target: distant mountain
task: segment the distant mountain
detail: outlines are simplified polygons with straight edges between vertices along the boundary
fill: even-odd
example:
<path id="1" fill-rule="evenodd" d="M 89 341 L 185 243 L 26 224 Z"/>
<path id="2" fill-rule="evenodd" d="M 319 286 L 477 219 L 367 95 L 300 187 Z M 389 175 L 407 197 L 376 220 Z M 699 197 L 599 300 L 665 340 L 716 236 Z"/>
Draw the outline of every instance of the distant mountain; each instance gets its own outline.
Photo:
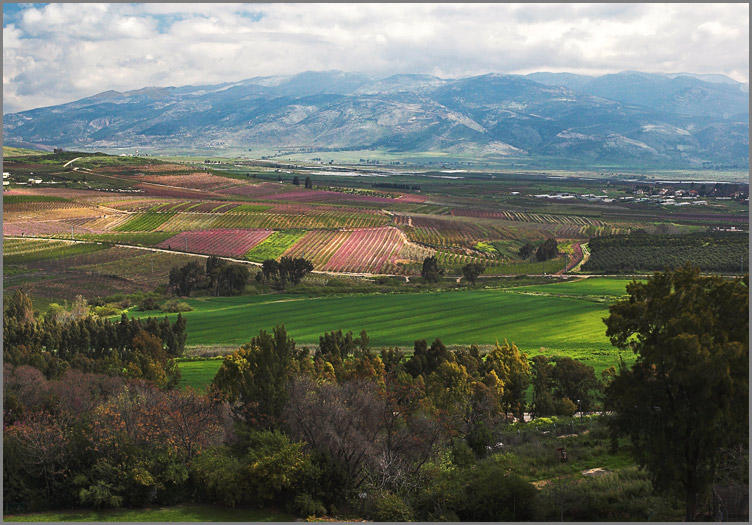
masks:
<path id="1" fill-rule="evenodd" d="M 485 157 L 536 157 L 567 158 L 587 162 L 685 166 L 716 165 L 748 167 L 749 127 L 747 86 L 715 75 L 710 82 L 688 74 L 662 75 L 630 72 L 594 77 L 564 73 L 536 73 L 525 76 L 491 74 L 459 79 L 443 79 L 427 75 L 395 75 L 378 79 L 363 74 L 329 71 L 272 77 L 262 77 L 217 85 L 147 88 L 126 92 L 109 91 L 73 102 L 4 116 L 4 144 L 33 144 L 74 149 L 104 149 L 117 147 L 208 148 L 219 146 L 337 148 L 353 150 L 383 148 L 399 152 L 441 151 Z"/>

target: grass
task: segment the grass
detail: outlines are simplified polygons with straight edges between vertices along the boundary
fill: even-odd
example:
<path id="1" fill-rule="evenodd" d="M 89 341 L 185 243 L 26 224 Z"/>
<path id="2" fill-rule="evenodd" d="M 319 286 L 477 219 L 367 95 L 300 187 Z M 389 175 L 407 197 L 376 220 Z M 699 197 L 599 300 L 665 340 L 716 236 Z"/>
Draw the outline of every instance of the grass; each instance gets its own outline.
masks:
<path id="1" fill-rule="evenodd" d="M 82 522 L 86 521 L 101 522 L 259 522 L 294 521 L 294 516 L 272 510 L 240 508 L 233 508 L 204 504 L 184 504 L 170 507 L 135 509 L 120 509 L 95 511 L 86 509 L 3 516 L 3 521 L 56 522 Z"/>
<path id="2" fill-rule="evenodd" d="M 223 361 L 222 359 L 203 359 L 199 360 L 194 360 L 178 361 L 178 367 L 181 373 L 181 379 L 179 386 L 182 388 L 190 387 L 199 391 L 204 391 L 212 381 Z"/>
<path id="3" fill-rule="evenodd" d="M 245 258 L 251 261 L 258 262 L 262 262 L 267 259 L 276 259 L 281 256 L 284 252 L 295 244 L 307 232 L 304 230 L 285 230 L 283 231 L 277 231 L 272 234 L 245 254 Z"/>
<path id="4" fill-rule="evenodd" d="M 369 333 L 372 347 L 389 346 L 411 347 L 416 339 L 432 340 L 438 337 L 447 345 L 488 344 L 507 339 L 528 354 L 565 355 L 580 359 L 599 370 L 617 363 L 617 352 L 606 337 L 602 318 L 608 315 L 608 304 L 594 301 L 585 293 L 582 298 L 524 294 L 522 288 L 516 291 L 480 290 L 407 294 L 371 294 L 312 298 L 290 295 L 271 295 L 192 299 L 186 300 L 195 310 L 183 314 L 187 321 L 188 345 L 226 344 L 239 345 L 249 341 L 261 329 L 270 330 L 278 324 L 284 324 L 289 334 L 300 344 L 317 344 L 319 336 L 328 331 L 340 329 L 358 334 L 363 328 Z M 149 312 L 132 312 L 138 318 L 154 314 Z M 568 289 L 568 295 L 577 295 Z"/>

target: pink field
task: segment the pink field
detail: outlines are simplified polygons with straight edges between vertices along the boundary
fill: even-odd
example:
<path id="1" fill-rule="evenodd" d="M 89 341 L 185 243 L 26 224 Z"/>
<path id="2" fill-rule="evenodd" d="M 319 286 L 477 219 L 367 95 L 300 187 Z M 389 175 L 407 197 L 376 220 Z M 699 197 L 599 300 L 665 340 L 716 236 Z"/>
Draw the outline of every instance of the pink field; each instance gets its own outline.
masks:
<path id="1" fill-rule="evenodd" d="M 323 269 L 333 271 L 364 273 L 378 273 L 386 263 L 394 264 L 401 248 L 406 244 L 398 229 L 391 227 L 386 228 L 368 228 L 355 230 L 330 259 Z"/>
<path id="2" fill-rule="evenodd" d="M 168 239 L 157 245 L 156 247 L 213 255 L 232 257 L 240 257 L 270 235 L 274 231 L 263 229 L 215 229 L 209 230 L 183 232 Z"/>
<path id="3" fill-rule="evenodd" d="M 220 188 L 245 184 L 245 182 L 240 180 L 198 172 L 184 175 L 148 175 L 139 173 L 134 178 L 141 181 L 183 188 L 189 188 L 209 191 L 213 191 Z"/>

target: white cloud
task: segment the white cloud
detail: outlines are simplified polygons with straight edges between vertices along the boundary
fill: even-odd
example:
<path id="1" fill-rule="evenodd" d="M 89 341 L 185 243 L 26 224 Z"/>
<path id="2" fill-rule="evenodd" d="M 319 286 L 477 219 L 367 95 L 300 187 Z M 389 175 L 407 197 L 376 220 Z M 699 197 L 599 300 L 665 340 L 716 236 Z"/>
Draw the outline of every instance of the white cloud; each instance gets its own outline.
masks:
<path id="1" fill-rule="evenodd" d="M 398 73 L 427 73 L 448 78 L 493 72 L 523 74 L 535 71 L 564 71 L 587 74 L 602 74 L 628 70 L 725 74 L 740 81 L 749 82 L 748 4 L 213 4 L 62 4 L 24 7 L 3 29 L 3 113 L 70 101 L 111 89 L 123 91 L 144 87 L 229 82 L 257 76 L 292 74 L 304 71 L 337 69 L 383 76 Z"/>

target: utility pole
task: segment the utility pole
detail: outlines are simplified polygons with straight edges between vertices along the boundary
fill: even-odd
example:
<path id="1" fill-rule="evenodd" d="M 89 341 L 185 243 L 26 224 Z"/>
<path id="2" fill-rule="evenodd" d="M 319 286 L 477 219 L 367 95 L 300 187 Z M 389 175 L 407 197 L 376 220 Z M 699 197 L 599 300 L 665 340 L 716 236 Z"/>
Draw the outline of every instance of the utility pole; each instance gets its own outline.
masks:
<path id="1" fill-rule="evenodd" d="M 565 261 L 564 272 L 566 275 L 568 264 L 568 253 L 565 252 Z"/>
<path id="2" fill-rule="evenodd" d="M 187 237 L 188 236 L 184 237 L 185 244 L 185 248 L 184 250 L 185 252 L 189 251 L 187 249 Z"/>
<path id="3" fill-rule="evenodd" d="M 71 240 L 75 239 L 74 238 L 74 227 L 75 226 L 71 225 Z"/>

